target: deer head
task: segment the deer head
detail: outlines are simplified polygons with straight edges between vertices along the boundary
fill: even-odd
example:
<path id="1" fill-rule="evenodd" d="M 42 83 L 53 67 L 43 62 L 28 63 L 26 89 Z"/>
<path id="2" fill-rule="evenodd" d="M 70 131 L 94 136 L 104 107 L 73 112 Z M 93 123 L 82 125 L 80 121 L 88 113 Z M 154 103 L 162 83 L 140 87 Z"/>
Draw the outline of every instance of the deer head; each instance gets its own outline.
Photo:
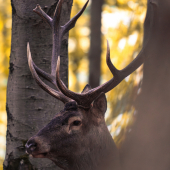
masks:
<path id="1" fill-rule="evenodd" d="M 139 54 L 134 61 L 122 70 L 117 70 L 111 62 L 110 57 L 110 52 L 109 43 L 107 43 L 107 50 L 106 61 L 109 68 L 113 75 L 113 78 L 104 84 L 93 89 L 87 84 L 81 94 L 70 91 L 65 85 L 60 78 L 60 48 L 63 35 L 73 28 L 77 20 L 81 15 L 85 9 L 89 1 L 84 6 L 76 16 L 63 26 L 59 27 L 61 9 L 63 0 L 60 0 L 55 11 L 54 18 L 51 18 L 38 6 L 33 10 L 38 14 L 49 24 L 52 29 L 53 35 L 53 44 L 51 68 L 51 75 L 38 68 L 32 60 L 29 44 L 27 44 L 27 54 L 29 66 L 33 77 L 41 88 L 54 97 L 62 101 L 65 105 L 63 110 L 56 114 L 49 124 L 39 131 L 36 135 L 29 139 L 26 145 L 27 153 L 36 158 L 48 158 L 55 162 L 60 167 L 64 169 L 75 170 L 91 170 L 116 169 L 120 169 L 118 151 L 107 128 L 104 118 L 107 107 L 107 103 L 105 94 L 116 86 L 127 76 L 139 67 L 143 62 L 143 49 Z M 56 90 L 47 85 L 40 79 L 38 75 L 43 77 L 56 87 Z"/>

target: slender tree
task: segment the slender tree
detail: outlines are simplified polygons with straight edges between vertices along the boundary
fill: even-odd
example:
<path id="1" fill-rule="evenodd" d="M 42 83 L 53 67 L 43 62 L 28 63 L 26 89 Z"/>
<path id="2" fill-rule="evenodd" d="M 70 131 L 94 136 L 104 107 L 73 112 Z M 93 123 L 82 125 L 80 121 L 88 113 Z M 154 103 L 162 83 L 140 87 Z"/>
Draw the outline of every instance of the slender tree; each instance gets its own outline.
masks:
<path id="1" fill-rule="evenodd" d="M 169 105 L 170 91 L 169 87 L 170 81 L 169 74 L 170 76 L 170 50 L 169 46 L 170 42 L 170 30 L 169 32 L 170 24 L 170 4 L 168 0 L 160 1 L 162 0 L 148 0 L 147 10 L 147 14 L 145 22 L 145 28 L 144 45 L 146 48 L 146 53 L 144 65 L 144 75 L 142 87 L 142 92 L 137 102 L 137 110 L 136 121 L 130 133 L 127 134 L 127 138 L 122 148 L 121 155 L 123 170 L 168 170 L 170 166 L 170 136 L 169 138 L 170 130 L 170 109 Z"/>
<path id="2" fill-rule="evenodd" d="M 90 22 L 91 36 L 90 44 L 89 61 L 89 71 L 89 85 L 90 83 L 91 87 L 95 87 L 99 85 L 100 81 L 100 76 L 101 70 L 100 72 L 101 60 L 101 20 L 102 6 L 104 1 L 102 0 L 92 0 L 91 3 L 91 18 Z"/>
<path id="3" fill-rule="evenodd" d="M 58 0 L 43 0 L 19 1 L 11 0 L 12 8 L 12 41 L 10 61 L 10 72 L 8 80 L 7 95 L 7 102 L 6 107 L 8 119 L 7 136 L 7 144 L 6 157 L 4 163 L 4 170 L 13 170 L 50 169 L 59 169 L 48 160 L 44 160 L 33 159 L 25 153 L 25 144 L 28 139 L 52 119 L 56 112 L 62 108 L 62 104 L 57 100 L 39 88 L 37 84 L 34 81 L 30 72 L 27 61 L 27 51 L 26 47 L 28 42 L 30 43 L 30 47 L 32 52 L 32 56 L 37 66 L 48 72 L 50 70 L 52 42 L 52 31 L 48 24 L 43 21 L 38 15 L 33 12 L 33 10 L 36 6 L 39 3 L 43 10 L 52 17 L 58 2 Z M 67 84 L 67 77 L 68 79 L 67 71 L 68 67 L 67 66 L 68 59 L 67 58 L 68 35 L 63 37 L 60 55 L 62 60 L 61 74 L 64 82 Z M 60 26 L 69 21 L 72 4 L 72 0 L 63 0 L 62 12 L 60 22 Z"/>

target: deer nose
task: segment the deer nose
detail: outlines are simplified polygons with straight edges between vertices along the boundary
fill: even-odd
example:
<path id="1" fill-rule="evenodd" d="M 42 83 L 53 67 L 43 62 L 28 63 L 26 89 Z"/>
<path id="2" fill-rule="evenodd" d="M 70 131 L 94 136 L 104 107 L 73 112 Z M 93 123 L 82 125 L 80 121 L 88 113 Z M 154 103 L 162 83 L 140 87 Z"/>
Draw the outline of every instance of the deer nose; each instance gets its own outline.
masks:
<path id="1" fill-rule="evenodd" d="M 35 151 L 35 150 L 37 146 L 37 145 L 34 139 L 31 139 L 26 143 L 25 148 L 26 146 L 26 151 L 29 155 L 30 154 L 34 151 Z"/>

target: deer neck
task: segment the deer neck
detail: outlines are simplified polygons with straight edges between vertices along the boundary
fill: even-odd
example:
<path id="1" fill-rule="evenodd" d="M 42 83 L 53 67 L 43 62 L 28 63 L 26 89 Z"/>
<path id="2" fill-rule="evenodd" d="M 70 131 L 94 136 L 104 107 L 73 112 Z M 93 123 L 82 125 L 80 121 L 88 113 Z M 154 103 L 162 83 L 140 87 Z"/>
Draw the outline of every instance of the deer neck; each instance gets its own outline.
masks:
<path id="1" fill-rule="evenodd" d="M 105 133 L 99 134 L 97 135 L 98 137 L 94 139 L 92 137 L 88 147 L 86 147 L 85 151 L 82 151 L 82 153 L 76 155 L 76 154 L 70 158 L 66 159 L 63 161 L 64 163 L 63 169 L 66 170 L 120 170 L 119 157 L 118 151 L 114 142 L 110 134 L 107 129 L 106 129 Z"/>

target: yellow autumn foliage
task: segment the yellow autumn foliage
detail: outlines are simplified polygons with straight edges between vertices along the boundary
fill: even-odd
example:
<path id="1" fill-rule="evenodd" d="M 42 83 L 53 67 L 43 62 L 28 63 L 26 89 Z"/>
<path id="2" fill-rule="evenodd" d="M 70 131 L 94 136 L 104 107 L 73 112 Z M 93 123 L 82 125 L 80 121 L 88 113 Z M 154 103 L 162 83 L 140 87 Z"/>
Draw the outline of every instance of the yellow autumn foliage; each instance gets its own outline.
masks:
<path id="1" fill-rule="evenodd" d="M 102 46 L 101 83 L 108 81 L 112 76 L 106 64 L 105 57 L 106 54 L 107 38 L 109 42 L 111 50 L 111 60 L 118 69 L 122 69 L 132 61 L 132 59 L 136 57 L 142 45 L 143 27 L 143 22 L 145 17 L 146 7 L 146 0 L 106 0 L 103 6 L 102 19 L 102 39 L 103 41 Z M 142 78 L 142 68 L 139 68 L 137 71 L 128 77 L 116 88 L 107 94 L 108 106 L 106 117 L 108 127 L 117 145 L 120 145 L 125 136 L 125 132 L 130 132 L 130 126 L 133 122 L 135 113 L 135 108 L 132 104 L 137 95 L 140 91 L 139 84 Z M 88 53 L 90 45 L 90 33 L 89 24 L 90 18 L 89 14 L 90 8 L 90 4 L 78 21 L 75 28 L 70 31 L 69 38 L 69 88 L 76 92 L 80 92 L 88 82 L 89 68 Z M 0 0 L 0 89 L 1 93 L 0 98 L 0 170 L 2 170 L 2 164 L 5 153 L 5 148 L 6 118 L 5 104 L 6 102 L 6 89 L 9 64 L 10 47 L 11 39 L 11 11 L 10 0 Z M 74 0 L 72 13 L 72 17 L 80 10 L 86 1 L 87 0 Z"/>
<path id="2" fill-rule="evenodd" d="M 11 41 L 11 11 L 10 0 L 0 0 L 0 94 L 1 92 L 0 99 L 0 170 L 4 169 L 3 168 L 2 165 L 5 154 L 5 149 L 6 145 L 5 141 L 6 135 L 6 127 L 7 123 L 6 112 L 5 107 L 6 109 L 6 92 L 7 80 L 9 64 L 10 47 Z"/>

